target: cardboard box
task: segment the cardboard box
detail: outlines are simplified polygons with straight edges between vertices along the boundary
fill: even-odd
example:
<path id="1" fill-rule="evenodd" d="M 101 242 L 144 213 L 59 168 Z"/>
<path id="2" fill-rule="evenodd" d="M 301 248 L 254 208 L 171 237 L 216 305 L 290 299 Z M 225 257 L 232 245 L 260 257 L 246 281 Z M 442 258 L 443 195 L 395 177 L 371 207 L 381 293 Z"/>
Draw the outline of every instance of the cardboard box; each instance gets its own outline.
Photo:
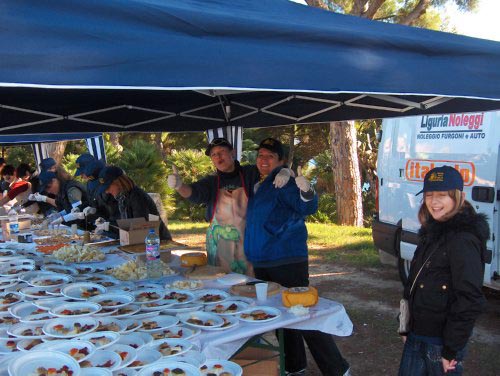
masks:
<path id="1" fill-rule="evenodd" d="M 145 238 L 148 233 L 150 229 L 154 229 L 157 234 L 159 233 L 159 221 L 147 221 L 143 218 L 133 218 L 129 219 L 122 219 L 116 220 L 119 228 L 120 242 L 120 246 L 144 243 Z"/>
<path id="2" fill-rule="evenodd" d="M 244 350 L 232 358 L 231 361 L 238 363 L 243 369 L 243 376 L 279 376 L 279 353 L 276 351 L 249 347 Z"/>

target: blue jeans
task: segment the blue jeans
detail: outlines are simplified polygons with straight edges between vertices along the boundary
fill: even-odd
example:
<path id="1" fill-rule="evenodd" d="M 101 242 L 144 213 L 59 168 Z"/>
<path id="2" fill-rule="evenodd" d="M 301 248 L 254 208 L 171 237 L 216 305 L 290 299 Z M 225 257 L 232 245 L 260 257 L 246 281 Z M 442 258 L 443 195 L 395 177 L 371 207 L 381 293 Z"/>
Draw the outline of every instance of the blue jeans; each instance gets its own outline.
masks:
<path id="1" fill-rule="evenodd" d="M 441 353 L 443 346 L 436 344 L 428 343 L 416 338 L 410 333 L 404 346 L 403 352 L 398 375 L 401 376 L 437 376 L 448 375 L 458 376 L 462 375 L 463 369 L 463 360 L 465 349 L 458 352 L 456 357 L 457 363 L 455 370 L 449 371 L 445 374 L 443 370 Z"/>

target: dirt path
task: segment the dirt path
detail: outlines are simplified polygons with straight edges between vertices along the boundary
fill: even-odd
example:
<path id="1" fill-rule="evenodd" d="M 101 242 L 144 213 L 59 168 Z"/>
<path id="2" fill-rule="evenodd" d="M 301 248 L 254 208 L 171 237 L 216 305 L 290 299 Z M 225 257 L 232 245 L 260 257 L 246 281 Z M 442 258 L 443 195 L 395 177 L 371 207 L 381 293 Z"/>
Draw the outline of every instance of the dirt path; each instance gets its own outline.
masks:
<path id="1" fill-rule="evenodd" d="M 397 374 L 402 348 L 402 342 L 396 332 L 397 326 L 396 318 L 398 311 L 398 306 L 402 291 L 402 286 L 395 268 L 388 266 L 367 269 L 345 264 L 332 264 L 319 257 L 310 259 L 310 283 L 318 288 L 321 296 L 340 302 L 344 305 L 354 325 L 353 334 L 349 337 L 335 337 L 336 341 L 344 356 L 351 363 L 351 375 L 388 376 Z M 500 376 L 500 292 L 485 289 L 488 301 L 486 311 L 477 322 L 472 338 L 469 342 L 464 376 Z M 204 246 L 204 236 L 194 235 L 181 236 L 183 240 L 177 240 L 193 246 Z M 309 353 L 309 363 L 307 376 L 319 376 L 321 375 Z"/>

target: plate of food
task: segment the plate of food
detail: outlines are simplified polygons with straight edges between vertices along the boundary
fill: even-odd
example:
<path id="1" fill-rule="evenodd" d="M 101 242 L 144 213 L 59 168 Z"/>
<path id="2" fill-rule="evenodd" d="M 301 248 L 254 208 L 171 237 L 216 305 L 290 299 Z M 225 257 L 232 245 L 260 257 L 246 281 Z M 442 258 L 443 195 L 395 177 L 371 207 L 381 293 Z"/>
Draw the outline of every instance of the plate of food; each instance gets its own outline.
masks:
<path id="1" fill-rule="evenodd" d="M 140 330 L 146 332 L 154 332 L 172 327 L 178 324 L 179 320 L 178 318 L 173 316 L 163 315 L 164 316 L 159 316 L 152 318 L 147 318 L 142 320 L 142 326 Z"/>
<path id="2" fill-rule="evenodd" d="M 9 327 L 16 324 L 20 322 L 18 317 L 15 316 L 11 314 L 11 313 L 7 311 L 8 312 L 0 312 L 0 328 L 4 328 Z"/>
<path id="3" fill-rule="evenodd" d="M 33 271 L 28 271 L 17 276 L 17 279 L 22 282 L 26 282 L 26 283 L 30 280 L 35 277 L 47 275 L 52 275 L 55 273 L 53 272 L 43 271 L 35 270 L 31 270 Z"/>
<path id="4" fill-rule="evenodd" d="M 88 341 L 92 343 L 97 349 L 103 349 L 108 347 L 117 342 L 120 338 L 120 334 L 116 332 L 108 331 L 103 331 L 101 332 L 93 332 L 82 336 L 77 338 L 77 340 Z"/>
<path id="5" fill-rule="evenodd" d="M 131 333 L 142 328 L 142 323 L 140 320 L 128 319 L 127 319 L 120 320 L 124 323 L 125 327 L 125 328 L 121 333 L 125 334 L 126 333 Z"/>
<path id="6" fill-rule="evenodd" d="M 23 295 L 19 293 L 15 292 L 5 292 L 5 291 L 0 293 L 0 307 L 8 307 L 20 302 L 23 301 Z"/>
<path id="7" fill-rule="evenodd" d="M 161 359 L 163 355 L 159 351 L 151 349 L 141 349 L 141 351 L 137 351 L 137 358 L 126 367 L 130 369 L 139 370 Z"/>
<path id="8" fill-rule="evenodd" d="M 146 349 L 152 349 L 160 352 L 163 357 L 167 357 L 179 355 L 188 351 L 193 347 L 192 343 L 186 340 L 182 339 L 162 339 L 160 340 L 155 340 L 148 344 L 143 347 Z"/>
<path id="9" fill-rule="evenodd" d="M 43 313 L 26 315 L 19 319 L 21 323 L 26 323 L 30 324 L 39 323 L 45 323 L 45 322 L 54 318 L 52 315 L 47 312 Z"/>
<path id="10" fill-rule="evenodd" d="M 44 271 L 48 271 L 62 274 L 66 274 L 74 276 L 79 275 L 78 271 L 74 268 L 69 266 L 57 264 L 44 264 L 40 269 Z"/>
<path id="11" fill-rule="evenodd" d="M 161 299 L 163 300 L 155 301 L 150 303 L 142 304 L 141 306 L 141 310 L 145 312 L 147 312 L 158 311 L 158 312 L 170 307 L 174 304 L 171 300 L 165 300 Z"/>
<path id="12" fill-rule="evenodd" d="M 220 303 L 226 300 L 230 295 L 226 292 L 222 290 L 212 289 L 207 289 L 205 290 L 198 291 L 196 295 L 195 294 L 197 300 L 196 301 L 201 303 L 203 304 L 207 304 Z"/>
<path id="13" fill-rule="evenodd" d="M 98 326 L 98 322 L 95 318 L 89 317 L 77 317 L 73 318 L 59 318 L 53 319 L 47 322 L 43 326 L 43 332 L 47 335 L 51 337 L 58 338 L 71 338 L 87 334 L 96 330 Z"/>
<path id="14" fill-rule="evenodd" d="M 120 344 L 116 343 L 107 348 L 108 351 L 113 351 L 119 355 L 121 359 L 121 363 L 118 368 L 118 369 L 125 368 L 137 358 L 138 351 L 132 347 L 124 344 Z"/>
<path id="15" fill-rule="evenodd" d="M 165 361 L 161 360 L 152 364 L 141 369 L 137 376 L 149 376 L 157 374 L 163 376 L 176 376 L 180 375 L 189 376 L 199 376 L 200 372 L 198 368 L 190 364 L 178 361 Z"/>
<path id="16" fill-rule="evenodd" d="M 47 287 L 51 288 L 54 287 L 61 286 L 72 281 L 72 277 L 68 275 L 62 274 L 58 274 L 54 273 L 50 275 L 41 276 L 30 279 L 27 283 L 34 287 Z"/>
<path id="17" fill-rule="evenodd" d="M 71 340 L 57 340 L 53 341 L 45 342 L 41 345 L 37 346 L 35 350 L 43 349 L 44 350 L 58 351 L 69 355 L 79 362 L 83 361 L 92 355 L 96 351 L 96 347 L 90 341 L 86 341 L 77 339 Z"/>
<path id="18" fill-rule="evenodd" d="M 96 320 L 98 321 L 98 326 L 95 332 L 110 331 L 120 333 L 121 333 L 125 330 L 127 325 L 121 320 L 116 319 L 108 317 L 100 317 Z"/>
<path id="19" fill-rule="evenodd" d="M 281 316 L 281 312 L 278 308 L 263 306 L 257 306 L 248 309 L 240 313 L 237 317 L 242 321 L 252 323 L 257 323 L 268 322 L 277 319 Z"/>
<path id="20" fill-rule="evenodd" d="M 203 304 L 193 303 L 189 303 L 187 304 L 179 304 L 173 305 L 167 308 L 162 309 L 162 312 L 169 314 L 174 314 L 190 312 L 199 311 L 203 309 Z"/>
<path id="21" fill-rule="evenodd" d="M 40 338 L 36 338 L 34 339 L 23 339 L 17 342 L 17 349 L 24 352 L 29 351 L 33 349 L 37 346 L 45 342 Z"/>
<path id="22" fill-rule="evenodd" d="M 103 307 L 105 308 L 101 308 L 101 310 L 93 315 L 95 317 L 108 317 L 112 315 L 114 313 L 118 311 L 118 308 L 110 307 L 109 308 Z"/>
<path id="23" fill-rule="evenodd" d="M 0 354 L 3 355 L 7 355 L 16 352 L 20 351 L 17 347 L 18 340 L 16 339 L 3 339 L 1 340 L 0 341 Z"/>
<path id="24" fill-rule="evenodd" d="M 165 287 L 166 289 L 170 289 L 191 290 L 196 290 L 201 289 L 204 285 L 203 281 L 199 280 L 187 279 L 180 279 L 166 284 Z"/>
<path id="25" fill-rule="evenodd" d="M 86 300 L 93 297 L 103 294 L 107 291 L 105 287 L 101 285 L 96 283 L 82 282 L 78 282 L 67 285 L 61 291 L 62 295 L 68 298 L 78 300 Z"/>
<path id="26" fill-rule="evenodd" d="M 52 253 L 53 257 L 59 260 L 70 263 L 80 263 L 101 262 L 105 260 L 106 256 L 98 247 L 93 246 L 89 245 L 70 244 L 56 250 Z"/>
<path id="27" fill-rule="evenodd" d="M 164 294 L 164 290 L 162 289 L 143 289 L 133 292 L 134 296 L 137 303 L 145 304 L 146 303 L 152 303 L 163 299 Z"/>
<path id="28" fill-rule="evenodd" d="M 224 322 L 221 316 L 211 313 L 199 311 L 194 312 L 190 312 L 186 313 L 178 314 L 180 321 L 187 325 L 202 329 L 219 327 L 223 325 Z"/>
<path id="29" fill-rule="evenodd" d="M 142 347 L 145 343 L 145 342 L 141 335 L 136 332 L 131 332 L 133 333 L 124 334 L 120 335 L 120 337 L 117 343 L 127 345 L 132 347 L 137 350 L 138 349 Z"/>
<path id="30" fill-rule="evenodd" d="M 191 339 L 197 335 L 201 332 L 199 329 L 191 328 L 180 326 L 175 326 L 160 330 L 159 331 L 151 332 L 151 336 L 152 336 L 154 340 L 162 339 L 166 338 L 183 339 Z"/>
<path id="31" fill-rule="evenodd" d="M 201 375 L 222 376 L 220 375 L 227 376 L 242 376 L 243 372 L 241 366 L 234 362 L 229 361 L 225 360 L 219 360 L 211 359 L 206 361 L 202 366 L 200 366 Z"/>
<path id="32" fill-rule="evenodd" d="M 8 371 L 10 375 L 18 375 L 41 376 L 50 374 L 55 375 L 78 375 L 80 371 L 80 367 L 77 361 L 69 355 L 59 352 L 43 350 L 37 351 L 30 351 L 14 359 L 8 366 Z"/>
<path id="33" fill-rule="evenodd" d="M 5 290 L 16 286 L 19 282 L 17 279 L 6 278 L 4 277 L 5 278 L 0 278 L 0 290 Z"/>
<path id="34" fill-rule="evenodd" d="M 104 294 L 95 296 L 90 298 L 89 301 L 94 302 L 100 304 L 104 308 L 110 308 L 117 309 L 133 303 L 135 299 L 133 295 L 129 293 L 123 292 L 109 292 Z"/>
<path id="35" fill-rule="evenodd" d="M 221 326 L 217 327 L 208 327 L 204 328 L 204 330 L 209 331 L 223 331 L 228 330 L 238 325 L 239 324 L 239 320 L 234 316 L 221 316 L 223 323 Z"/>
<path id="36" fill-rule="evenodd" d="M 43 324 L 29 324 L 21 323 L 13 326 L 7 329 L 8 334 L 20 339 L 27 339 L 42 338 L 47 337 L 43 330 Z"/>
<path id="37" fill-rule="evenodd" d="M 92 315 L 96 313 L 102 308 L 98 303 L 80 301 L 78 302 L 66 302 L 60 305 L 54 307 L 49 310 L 49 313 L 57 317 L 79 317 L 88 316 Z"/>
<path id="38" fill-rule="evenodd" d="M 83 368 L 96 367 L 102 368 L 106 368 L 113 371 L 119 368 L 121 364 L 121 357 L 116 352 L 108 350 L 109 349 L 104 350 L 98 349 L 89 357 L 87 359 L 80 362 L 80 366 Z"/>
<path id="39" fill-rule="evenodd" d="M 13 305 L 8 308 L 8 313 L 17 318 L 20 319 L 28 315 L 35 314 L 37 314 L 47 312 L 47 310 L 39 307 L 32 302 L 24 302 L 17 304 Z"/>
<path id="40" fill-rule="evenodd" d="M 234 315 L 240 313 L 248 308 L 248 304 L 244 302 L 240 301 L 229 301 L 225 301 L 225 302 L 208 305 L 205 306 L 205 311 L 213 313 L 220 315 Z"/>
<path id="41" fill-rule="evenodd" d="M 163 300 L 172 304 L 184 304 L 193 302 L 196 298 L 196 296 L 191 292 L 185 290 L 171 289 L 166 289 L 163 298 Z"/>
<path id="42" fill-rule="evenodd" d="M 34 264 L 29 264 L 27 265 L 16 265 L 18 266 L 2 265 L 0 267 L 0 276 L 5 277 L 16 277 L 22 274 L 27 272 L 32 271 L 36 268 Z"/>
<path id="43" fill-rule="evenodd" d="M 39 299 L 32 301 L 32 304 L 36 307 L 41 310 L 47 311 L 56 306 L 62 304 L 66 302 L 69 302 L 74 301 L 66 297 L 60 296 L 61 297 L 56 297 Z"/>
<path id="44" fill-rule="evenodd" d="M 34 287 L 28 286 L 30 287 L 25 287 L 19 290 L 19 293 L 25 297 L 25 298 L 32 299 L 37 299 L 47 297 L 53 297 L 47 292 L 47 288 L 43 287 Z"/>
<path id="45" fill-rule="evenodd" d="M 131 304 L 130 305 L 124 306 L 117 309 L 117 310 L 110 314 L 110 317 L 118 318 L 122 319 L 123 318 L 127 318 L 133 315 L 141 310 L 141 308 L 139 305 Z"/>

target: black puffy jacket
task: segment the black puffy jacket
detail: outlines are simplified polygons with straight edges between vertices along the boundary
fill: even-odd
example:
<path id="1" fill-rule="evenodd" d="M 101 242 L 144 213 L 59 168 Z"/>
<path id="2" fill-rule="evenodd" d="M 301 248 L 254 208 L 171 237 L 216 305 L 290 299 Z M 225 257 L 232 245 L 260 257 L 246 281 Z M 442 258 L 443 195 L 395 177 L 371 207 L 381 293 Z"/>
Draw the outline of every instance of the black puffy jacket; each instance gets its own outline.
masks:
<path id="1" fill-rule="evenodd" d="M 454 359 L 458 350 L 464 348 L 471 334 L 476 319 L 484 308 L 485 300 L 482 290 L 486 242 L 489 237 L 489 228 L 486 218 L 483 214 L 477 214 L 470 205 L 466 205 L 460 212 L 446 222 L 437 222 L 432 219 L 419 230 L 419 243 L 411 264 L 410 275 L 404 294 L 410 303 L 411 331 L 418 335 L 443 338 L 442 357 L 449 360 Z M 426 263 L 417 279 L 410 297 L 410 289 L 416 275 L 424 263 Z"/>

